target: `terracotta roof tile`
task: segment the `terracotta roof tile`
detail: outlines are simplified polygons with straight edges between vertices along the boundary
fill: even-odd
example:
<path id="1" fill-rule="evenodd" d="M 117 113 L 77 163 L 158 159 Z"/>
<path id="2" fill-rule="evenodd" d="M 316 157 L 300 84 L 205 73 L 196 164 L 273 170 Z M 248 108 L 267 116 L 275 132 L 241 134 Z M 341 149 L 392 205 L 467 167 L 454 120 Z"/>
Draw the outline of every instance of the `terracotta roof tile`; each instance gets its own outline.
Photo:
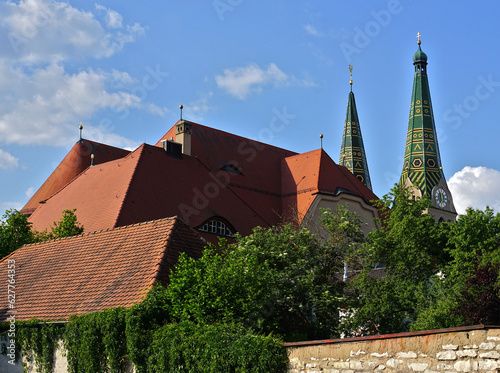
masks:
<path id="1" fill-rule="evenodd" d="M 36 210 L 30 218 L 35 229 L 43 230 L 59 219 L 63 210 L 77 208 L 76 215 L 86 231 L 112 228 L 177 215 L 190 226 L 195 228 L 205 223 L 208 219 L 220 217 L 225 219 L 239 232 L 244 235 L 250 234 L 254 227 L 276 225 L 284 220 L 295 221 L 307 212 L 315 198 L 314 193 L 338 193 L 339 190 L 357 195 L 368 201 L 377 197 L 365 187 L 346 169 L 337 165 L 322 149 L 299 154 L 190 122 L 192 128 L 192 156 L 184 155 L 179 159 L 168 156 L 160 146 L 161 140 L 154 146 L 144 144 L 123 158 L 89 168 L 55 194 Z M 162 139 L 175 138 L 176 125 Z M 238 169 L 241 174 L 232 171 Z"/>
<path id="2" fill-rule="evenodd" d="M 84 139 L 80 142 L 77 142 L 66 156 L 44 183 L 30 199 L 20 212 L 27 214 L 31 214 L 40 204 L 40 202 L 45 200 L 57 192 L 91 165 L 91 154 L 94 154 L 94 165 L 100 164 L 126 156 L 130 151 Z"/>
<path id="3" fill-rule="evenodd" d="M 0 261 L 0 275 L 7 279 L 7 265 L 10 260 L 15 260 L 16 271 L 15 306 L 17 320 L 40 319 L 51 320 L 66 319 L 73 314 L 82 314 L 119 306 L 128 307 L 141 301 L 154 282 L 166 283 L 180 252 L 184 251 L 193 257 L 200 257 L 204 244 L 200 237 L 177 218 L 168 218 L 160 220 L 123 227 L 115 229 L 35 244 L 22 247 Z M 0 321 L 5 321 L 7 315 L 7 291 L 0 306 Z"/>
<path id="4" fill-rule="evenodd" d="M 281 163 L 283 207 L 283 214 L 289 219 L 296 217 L 300 221 L 305 216 L 318 193 L 329 194 L 348 193 L 356 195 L 362 198 L 367 202 L 378 199 L 374 193 L 369 189 L 344 167 L 336 164 L 323 149 L 319 149 L 312 151 L 285 158 Z"/>

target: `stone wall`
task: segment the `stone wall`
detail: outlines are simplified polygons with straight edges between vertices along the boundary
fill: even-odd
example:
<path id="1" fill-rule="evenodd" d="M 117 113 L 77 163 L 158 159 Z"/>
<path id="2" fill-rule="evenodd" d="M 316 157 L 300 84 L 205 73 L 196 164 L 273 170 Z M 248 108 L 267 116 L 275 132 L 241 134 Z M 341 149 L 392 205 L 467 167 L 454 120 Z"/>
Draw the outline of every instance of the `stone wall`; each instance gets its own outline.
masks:
<path id="1" fill-rule="evenodd" d="M 298 373 L 321 372 L 325 373 L 396 372 L 452 373 L 457 372 L 500 372 L 500 326 L 486 326 L 479 326 L 377 336 L 320 341 L 311 341 L 285 344 L 289 351 L 289 373 Z"/>

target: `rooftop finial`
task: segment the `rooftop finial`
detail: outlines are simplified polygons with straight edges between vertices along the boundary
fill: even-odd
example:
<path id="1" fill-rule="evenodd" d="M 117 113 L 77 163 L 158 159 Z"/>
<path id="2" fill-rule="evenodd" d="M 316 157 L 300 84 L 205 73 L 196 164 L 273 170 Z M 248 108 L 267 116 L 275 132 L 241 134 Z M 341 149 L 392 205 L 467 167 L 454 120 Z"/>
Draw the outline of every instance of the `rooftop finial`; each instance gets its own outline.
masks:
<path id="1" fill-rule="evenodd" d="M 83 126 L 81 121 L 79 126 L 80 134 L 79 143 L 83 142 L 82 141 L 82 134 Z"/>
<path id="2" fill-rule="evenodd" d="M 180 111 L 180 120 L 182 120 L 182 114 L 183 106 L 182 103 L 179 107 Z"/>
<path id="3" fill-rule="evenodd" d="M 319 138 L 320 136 L 321 145 L 321 149 L 323 149 L 323 145 L 322 147 L 323 141 L 323 134 L 320 134 Z"/>
<path id="4" fill-rule="evenodd" d="M 349 82 L 351 87 L 351 91 L 352 91 L 352 87 L 353 83 L 352 76 L 353 66 L 351 65 L 349 65 L 350 75 L 350 82 Z"/>
<path id="5" fill-rule="evenodd" d="M 422 44 L 421 43 L 421 39 L 420 41 L 421 34 L 419 31 L 417 34 L 418 43 L 417 41 L 418 45 Z"/>

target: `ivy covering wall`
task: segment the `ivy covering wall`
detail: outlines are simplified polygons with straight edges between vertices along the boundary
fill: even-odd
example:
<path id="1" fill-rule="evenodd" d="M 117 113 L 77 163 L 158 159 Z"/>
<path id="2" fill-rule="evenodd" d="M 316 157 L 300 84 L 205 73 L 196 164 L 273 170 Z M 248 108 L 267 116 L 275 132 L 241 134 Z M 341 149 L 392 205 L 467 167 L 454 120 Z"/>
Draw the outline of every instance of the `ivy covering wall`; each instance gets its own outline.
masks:
<path id="1" fill-rule="evenodd" d="M 18 323 L 17 341 L 20 349 L 28 359 L 34 358 L 38 372 L 53 373 L 55 352 L 62 340 L 68 361 L 68 372 L 73 373 L 116 373 L 125 372 L 127 361 L 132 361 L 138 373 L 169 372 L 206 372 L 210 373 L 239 372 L 265 373 L 272 372 L 287 372 L 287 353 L 280 338 L 270 335 L 257 334 L 239 324 L 216 324 L 204 325 L 189 321 L 170 323 L 169 307 L 164 300 L 165 292 L 161 286 L 155 286 L 143 302 L 129 309 L 116 308 L 80 316 L 72 316 L 67 323 L 46 323 L 39 320 Z"/>

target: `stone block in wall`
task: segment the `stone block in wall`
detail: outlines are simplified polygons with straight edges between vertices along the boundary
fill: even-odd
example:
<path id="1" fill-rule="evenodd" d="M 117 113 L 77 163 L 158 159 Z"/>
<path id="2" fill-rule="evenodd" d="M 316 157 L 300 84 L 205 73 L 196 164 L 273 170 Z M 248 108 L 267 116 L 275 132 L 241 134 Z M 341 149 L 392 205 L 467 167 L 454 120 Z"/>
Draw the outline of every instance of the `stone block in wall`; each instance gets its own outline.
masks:
<path id="1" fill-rule="evenodd" d="M 458 349 L 458 345 L 450 344 L 446 344 L 448 345 L 442 345 L 442 349 L 445 350 L 456 350 Z"/>
<path id="2" fill-rule="evenodd" d="M 484 371 L 495 371 L 499 366 L 498 362 L 496 360 L 486 359 L 485 360 L 481 360 L 478 362 L 478 366 L 479 370 Z"/>
<path id="3" fill-rule="evenodd" d="M 359 350 L 356 352 L 355 352 L 351 350 L 350 352 L 350 356 L 353 357 L 361 355 L 366 355 L 367 353 L 365 351 Z"/>
<path id="4" fill-rule="evenodd" d="M 378 353 L 374 352 L 376 353 L 371 353 L 370 356 L 375 357 L 381 358 L 385 358 L 389 357 L 389 354 L 386 352 L 382 353 Z"/>
<path id="5" fill-rule="evenodd" d="M 470 372 L 471 370 L 471 361 L 469 360 L 465 360 L 467 361 L 457 361 L 454 365 L 454 369 L 458 372 Z"/>
<path id="6" fill-rule="evenodd" d="M 456 360 L 457 358 L 456 352 L 451 350 L 444 350 L 446 351 L 441 351 L 436 354 L 437 359 L 440 360 Z"/>
<path id="7" fill-rule="evenodd" d="M 396 355 L 397 358 L 404 358 L 411 359 L 415 359 L 417 358 L 417 354 L 415 352 L 411 351 L 407 352 L 398 352 Z"/>
<path id="8" fill-rule="evenodd" d="M 412 371 L 421 372 L 425 371 L 429 365 L 428 363 L 408 363 L 408 366 Z"/>
<path id="9" fill-rule="evenodd" d="M 477 356 L 477 352 L 475 350 L 469 349 L 466 349 L 462 350 L 456 351 L 457 356 L 460 357 L 475 357 Z"/>
<path id="10" fill-rule="evenodd" d="M 465 345 L 464 344 L 463 349 L 478 349 L 478 346 L 474 344 L 475 345 Z"/>
<path id="11" fill-rule="evenodd" d="M 345 369 L 349 369 L 349 362 L 339 361 L 341 362 L 333 362 L 332 365 L 335 368 Z"/>
<path id="12" fill-rule="evenodd" d="M 487 341 L 500 341 L 500 337 L 496 336 L 487 336 Z"/>
<path id="13" fill-rule="evenodd" d="M 490 350 L 495 348 L 496 344 L 493 342 L 484 342 L 479 345 L 479 349 L 486 350 Z"/>
<path id="14" fill-rule="evenodd" d="M 484 352 L 479 354 L 480 359 L 481 358 L 485 358 L 498 359 L 500 358 L 500 353 L 497 351 L 487 351 L 489 352 Z"/>
<path id="15" fill-rule="evenodd" d="M 438 364 L 437 365 L 437 369 L 440 370 L 449 370 L 453 369 L 453 366 L 449 364 L 444 363 L 440 363 Z"/>
<path id="16" fill-rule="evenodd" d="M 349 368 L 351 369 L 358 370 L 362 370 L 363 368 L 363 364 L 359 361 L 350 361 L 349 364 Z"/>
<path id="17" fill-rule="evenodd" d="M 388 360 L 385 365 L 391 368 L 396 369 L 399 365 L 403 364 L 403 360 L 401 360 L 392 358 Z"/>

